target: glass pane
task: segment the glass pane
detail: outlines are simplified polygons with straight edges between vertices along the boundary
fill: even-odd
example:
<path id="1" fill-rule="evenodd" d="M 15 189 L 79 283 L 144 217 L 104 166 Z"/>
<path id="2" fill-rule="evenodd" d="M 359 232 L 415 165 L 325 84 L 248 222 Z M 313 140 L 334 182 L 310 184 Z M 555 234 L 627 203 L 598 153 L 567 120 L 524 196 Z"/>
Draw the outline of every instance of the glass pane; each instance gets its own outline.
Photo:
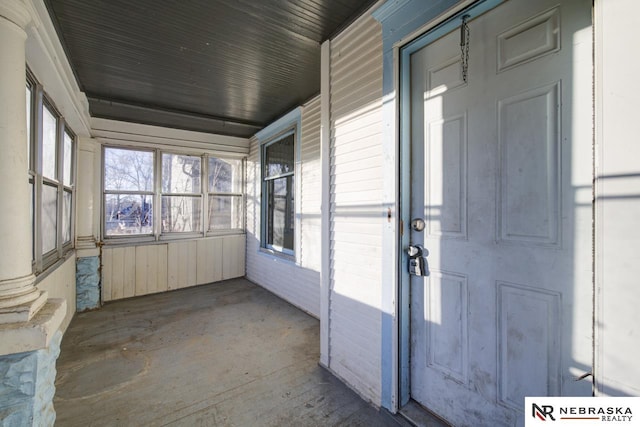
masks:
<path id="1" fill-rule="evenodd" d="M 35 249 L 34 251 L 35 246 L 34 223 L 34 186 L 33 181 L 31 178 L 29 181 L 30 209 L 30 228 L 31 236 L 32 260 L 36 259 L 35 258 Z"/>
<path id="2" fill-rule="evenodd" d="M 31 98 L 32 100 L 31 93 L 31 89 L 28 84 L 26 87 L 26 113 L 27 135 L 28 162 L 28 167 L 30 170 L 32 166 L 31 155 Z"/>
<path id="3" fill-rule="evenodd" d="M 293 250 L 294 224 L 294 208 L 294 180 L 293 176 L 289 176 L 272 180 L 267 182 L 268 200 L 268 214 L 267 243 L 275 247 Z"/>
<path id="4" fill-rule="evenodd" d="M 153 184 L 154 176 L 153 171 L 154 157 L 153 152 L 111 148 L 105 148 L 105 155 L 104 186 L 105 190 L 118 191 L 153 191 Z"/>
<path id="5" fill-rule="evenodd" d="M 292 134 L 266 147 L 265 172 L 265 177 L 281 175 L 282 174 L 294 172 L 294 135 Z"/>
<path id="6" fill-rule="evenodd" d="M 42 172 L 44 176 L 52 179 L 56 179 L 56 169 L 57 165 L 56 146 L 57 124 L 57 119 L 49 109 L 44 104 L 43 109 L 43 119 L 42 164 Z"/>
<path id="7" fill-rule="evenodd" d="M 200 193 L 201 183 L 201 157 L 174 154 L 168 153 L 162 153 L 162 191 L 165 193 L 184 193 L 195 194 Z"/>
<path id="8" fill-rule="evenodd" d="M 240 229 L 243 227 L 242 222 L 243 215 L 242 196 L 215 195 L 209 197 L 209 231 L 225 229 Z"/>
<path id="9" fill-rule="evenodd" d="M 243 178 L 242 173 L 242 160 L 225 160 L 217 158 L 209 158 L 209 192 L 225 192 L 242 193 Z"/>
<path id="10" fill-rule="evenodd" d="M 44 184 L 42 188 L 42 216 L 41 220 L 42 232 L 42 253 L 45 254 L 56 248 L 57 242 L 56 228 L 57 226 L 57 187 Z"/>
<path id="11" fill-rule="evenodd" d="M 64 145 L 63 174 L 63 183 L 67 186 L 71 186 L 72 182 L 72 173 L 73 167 L 72 163 L 73 143 L 73 139 L 69 134 L 65 132 L 64 135 Z"/>
<path id="12" fill-rule="evenodd" d="M 162 232 L 197 232 L 201 231 L 200 223 L 201 213 L 201 197 L 177 196 L 162 196 Z"/>
<path id="13" fill-rule="evenodd" d="M 153 234 L 153 217 L 152 196 L 148 195 L 109 194 L 105 196 L 105 234 L 108 236 L 149 234 Z"/>
<path id="14" fill-rule="evenodd" d="M 62 227 L 62 231 L 63 243 L 68 243 L 71 239 L 71 229 L 72 217 L 71 219 L 72 212 L 71 208 L 72 204 L 72 193 L 64 190 L 63 197 L 63 208 Z"/>

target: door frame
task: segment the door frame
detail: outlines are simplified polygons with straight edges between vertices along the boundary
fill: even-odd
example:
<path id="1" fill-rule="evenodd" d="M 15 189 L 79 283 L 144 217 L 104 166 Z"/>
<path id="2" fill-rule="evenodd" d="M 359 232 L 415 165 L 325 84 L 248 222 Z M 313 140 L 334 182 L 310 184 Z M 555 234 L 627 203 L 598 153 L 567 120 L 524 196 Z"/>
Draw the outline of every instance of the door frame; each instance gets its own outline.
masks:
<path id="1" fill-rule="evenodd" d="M 411 399 L 410 389 L 410 344 L 411 340 L 410 317 L 410 279 L 407 266 L 409 261 L 405 249 L 410 245 L 410 222 L 411 160 L 410 156 L 411 148 L 410 130 L 411 126 L 411 113 L 410 60 L 413 53 L 429 45 L 460 26 L 463 16 L 468 15 L 470 20 L 477 17 L 507 1 L 505 0 L 479 0 L 462 2 L 425 25 L 418 30 L 416 35 L 395 47 L 398 74 L 396 92 L 400 96 L 397 104 L 399 121 L 398 134 L 399 187 L 398 191 L 400 231 L 397 235 L 397 244 L 399 251 L 397 258 L 398 283 L 396 299 L 397 303 L 398 335 L 397 361 L 398 359 L 397 406 L 398 411 Z"/>

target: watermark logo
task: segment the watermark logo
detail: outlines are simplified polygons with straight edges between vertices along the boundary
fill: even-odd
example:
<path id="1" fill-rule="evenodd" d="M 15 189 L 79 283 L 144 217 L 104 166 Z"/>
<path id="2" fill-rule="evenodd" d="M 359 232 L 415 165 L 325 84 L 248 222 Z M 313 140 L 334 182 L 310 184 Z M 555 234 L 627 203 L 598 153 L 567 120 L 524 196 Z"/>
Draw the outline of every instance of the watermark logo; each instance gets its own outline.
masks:
<path id="1" fill-rule="evenodd" d="M 541 425 L 585 427 L 609 425 L 640 426 L 640 397 L 525 397 L 525 427 L 532 427 Z"/>
<path id="2" fill-rule="evenodd" d="M 555 419 L 553 416 L 554 407 L 551 405 L 545 405 L 539 406 L 535 403 L 532 403 L 532 407 L 533 417 L 536 417 L 543 421 L 547 421 L 547 416 L 550 420 L 555 421 Z"/>

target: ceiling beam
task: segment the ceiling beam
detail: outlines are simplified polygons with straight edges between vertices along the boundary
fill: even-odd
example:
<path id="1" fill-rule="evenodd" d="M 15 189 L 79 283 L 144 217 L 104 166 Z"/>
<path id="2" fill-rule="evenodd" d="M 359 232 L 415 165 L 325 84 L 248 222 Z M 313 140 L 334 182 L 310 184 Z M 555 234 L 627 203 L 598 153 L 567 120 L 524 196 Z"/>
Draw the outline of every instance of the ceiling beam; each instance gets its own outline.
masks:
<path id="1" fill-rule="evenodd" d="M 180 129 L 224 135 L 244 137 L 250 137 L 265 126 L 259 124 L 189 112 L 171 110 L 159 107 L 139 105 L 122 101 L 88 96 L 89 105 L 92 117 L 120 120 L 143 124 L 156 125 Z"/>

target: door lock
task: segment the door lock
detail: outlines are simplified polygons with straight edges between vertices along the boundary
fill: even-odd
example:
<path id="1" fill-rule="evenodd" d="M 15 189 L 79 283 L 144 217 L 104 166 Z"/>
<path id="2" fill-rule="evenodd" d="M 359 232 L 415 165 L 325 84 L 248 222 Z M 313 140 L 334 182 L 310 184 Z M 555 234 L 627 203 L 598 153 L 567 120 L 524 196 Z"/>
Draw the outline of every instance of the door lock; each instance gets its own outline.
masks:
<path id="1" fill-rule="evenodd" d="M 425 221 L 421 218 L 414 218 L 411 222 L 411 226 L 412 230 L 419 232 L 422 232 L 425 228 Z"/>
<path id="2" fill-rule="evenodd" d="M 421 256 L 422 254 L 422 246 L 418 245 L 410 245 L 407 249 L 407 254 L 411 257 Z"/>
<path id="3" fill-rule="evenodd" d="M 410 245 L 407 249 L 407 253 L 409 256 L 409 274 L 417 276 L 425 276 L 427 275 L 425 259 L 424 260 L 425 253 L 424 248 L 420 245 Z"/>

